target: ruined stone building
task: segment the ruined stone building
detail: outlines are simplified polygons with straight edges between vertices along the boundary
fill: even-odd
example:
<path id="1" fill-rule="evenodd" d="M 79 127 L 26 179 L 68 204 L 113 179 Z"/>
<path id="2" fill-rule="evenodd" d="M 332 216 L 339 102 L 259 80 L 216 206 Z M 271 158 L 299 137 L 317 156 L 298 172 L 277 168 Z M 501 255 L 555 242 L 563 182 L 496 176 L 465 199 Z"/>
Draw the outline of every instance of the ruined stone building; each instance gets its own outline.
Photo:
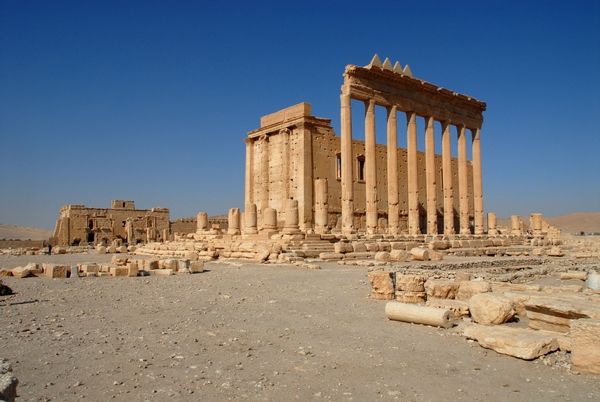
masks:
<path id="1" fill-rule="evenodd" d="M 279 228 L 285 221 L 289 202 L 297 202 L 299 228 L 304 231 L 354 233 L 358 232 L 400 234 L 443 233 L 484 234 L 480 141 L 480 131 L 486 104 L 471 97 L 453 92 L 413 77 L 409 67 L 402 69 L 398 62 L 393 67 L 388 58 L 382 64 L 377 54 L 366 68 L 348 64 L 345 70 L 341 98 L 341 136 L 336 136 L 329 119 L 312 116 L 310 104 L 302 103 L 261 118 L 260 128 L 249 132 L 246 140 L 246 164 L 245 193 L 246 213 L 256 207 L 258 229 L 264 226 L 264 211 L 276 210 Z M 352 138 L 352 99 L 363 102 L 365 142 Z M 376 144 L 375 121 L 376 106 L 387 114 L 387 145 Z M 417 151 L 417 118 L 424 119 L 425 152 Z M 398 148 L 399 125 L 405 127 L 407 149 Z M 451 142 L 452 130 L 456 133 L 457 157 L 452 157 Z M 435 136 L 441 137 L 442 155 L 435 155 Z M 467 142 L 471 145 L 472 161 L 467 159 Z M 434 124 L 440 122 L 441 134 L 435 134 Z"/>
<path id="2" fill-rule="evenodd" d="M 130 244 L 145 243 L 151 241 L 169 240 L 170 233 L 169 208 L 135 209 L 134 201 L 113 200 L 110 208 L 88 208 L 83 205 L 68 205 L 61 208 L 54 232 L 55 244 L 60 245 L 77 245 L 86 243 L 97 244 L 111 244 L 115 239 Z"/>

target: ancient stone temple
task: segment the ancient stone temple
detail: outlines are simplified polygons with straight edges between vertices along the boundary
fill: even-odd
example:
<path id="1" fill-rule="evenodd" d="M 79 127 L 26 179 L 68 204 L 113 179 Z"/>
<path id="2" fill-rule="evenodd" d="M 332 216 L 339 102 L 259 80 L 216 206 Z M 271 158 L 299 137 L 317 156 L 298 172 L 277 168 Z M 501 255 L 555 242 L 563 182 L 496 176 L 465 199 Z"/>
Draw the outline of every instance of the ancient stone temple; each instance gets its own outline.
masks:
<path id="1" fill-rule="evenodd" d="M 471 97 L 453 92 L 413 77 L 409 67 L 402 68 L 398 62 L 393 66 L 388 58 L 382 64 L 377 54 L 366 68 L 348 64 L 345 71 L 341 97 L 341 136 L 336 136 L 329 119 L 312 116 L 310 104 L 302 103 L 261 118 L 261 127 L 249 133 L 246 141 L 246 167 L 245 198 L 246 210 L 256 210 L 257 230 L 264 229 L 266 212 L 271 222 L 274 209 L 279 228 L 284 228 L 291 201 L 297 202 L 298 226 L 303 231 L 350 233 L 426 234 L 484 234 L 480 133 L 486 104 Z M 353 140 L 352 99 L 364 102 L 364 125 L 365 141 Z M 375 121 L 375 107 L 385 112 L 387 144 L 376 144 Z M 417 119 L 424 119 L 425 153 L 417 150 Z M 456 136 L 458 158 L 452 157 L 451 141 L 452 130 Z M 407 149 L 398 147 L 398 134 L 406 136 Z M 436 136 L 441 140 L 442 155 L 435 154 Z M 442 128 L 437 136 L 434 128 L 436 120 Z M 467 159 L 468 142 L 471 147 L 472 161 Z M 405 127 L 404 134 L 398 128 L 398 122 Z"/>
<path id="2" fill-rule="evenodd" d="M 88 208 L 83 205 L 69 205 L 61 207 L 60 216 L 55 226 L 54 236 L 57 245 L 77 245 L 86 243 L 93 244 L 110 244 L 115 240 L 130 244 L 144 243 L 154 241 L 168 240 L 170 235 L 170 224 L 169 217 L 170 213 L 168 208 L 135 209 L 134 201 L 113 200 L 110 208 Z"/>

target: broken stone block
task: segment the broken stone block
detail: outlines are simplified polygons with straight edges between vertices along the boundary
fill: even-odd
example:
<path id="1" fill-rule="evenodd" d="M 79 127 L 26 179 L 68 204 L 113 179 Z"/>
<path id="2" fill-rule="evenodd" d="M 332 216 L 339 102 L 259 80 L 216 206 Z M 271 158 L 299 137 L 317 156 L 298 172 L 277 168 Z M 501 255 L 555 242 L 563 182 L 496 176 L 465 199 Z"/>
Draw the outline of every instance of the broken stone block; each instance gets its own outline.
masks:
<path id="1" fill-rule="evenodd" d="M 107 252 L 107 251 L 106 247 L 102 246 L 97 246 L 96 249 L 97 253 L 100 254 L 106 254 Z"/>
<path id="2" fill-rule="evenodd" d="M 425 282 L 426 278 L 424 276 L 412 275 L 396 275 L 396 289 L 400 291 L 419 292 L 425 292 Z"/>
<path id="3" fill-rule="evenodd" d="M 575 320 L 571 323 L 571 346 L 572 366 L 582 372 L 594 374 L 600 374 L 600 319 L 581 319 Z"/>
<path id="4" fill-rule="evenodd" d="M 34 276 L 30 269 L 26 267 L 23 267 L 19 266 L 12 269 L 12 276 L 16 277 L 17 278 L 25 278 L 30 276 Z"/>
<path id="5" fill-rule="evenodd" d="M 163 275 L 167 276 L 172 275 L 174 274 L 173 270 L 169 269 L 155 269 L 157 270 L 153 270 L 147 271 L 151 274 L 149 275 L 158 275 L 163 276 Z"/>
<path id="6" fill-rule="evenodd" d="M 176 272 L 178 268 L 178 261 L 175 259 L 166 259 L 161 261 L 164 268 L 165 269 L 170 269 L 174 272 Z"/>
<path id="7" fill-rule="evenodd" d="M 369 272 L 368 277 L 372 287 L 372 298 L 378 300 L 392 300 L 395 298 L 394 279 L 393 281 L 394 273 L 385 271 L 383 272 Z"/>
<path id="8" fill-rule="evenodd" d="M 17 395 L 17 387 L 19 382 L 17 378 L 12 375 L 12 369 L 11 364 L 3 360 L 0 360 L 0 400 L 8 402 L 15 402 Z"/>
<path id="9" fill-rule="evenodd" d="M 352 252 L 358 253 L 367 252 L 367 249 L 365 243 L 359 242 L 353 242 L 352 244 L 353 248 Z"/>
<path id="10" fill-rule="evenodd" d="M 454 299 L 459 288 L 460 282 L 445 280 L 439 280 L 429 279 L 425 284 L 425 288 L 427 295 L 428 299 L 432 298 L 443 299 Z"/>
<path id="11" fill-rule="evenodd" d="M 439 261 L 443 260 L 443 254 L 437 251 L 431 250 L 429 252 L 429 259 L 432 261 Z"/>
<path id="12" fill-rule="evenodd" d="M 562 286 L 546 286 L 543 288 L 543 292 L 548 293 L 561 293 L 570 292 L 568 293 L 575 292 L 573 293 L 581 292 L 583 288 L 581 285 L 564 285 Z"/>
<path id="13" fill-rule="evenodd" d="M 561 273 L 560 275 L 560 279 L 563 280 L 577 280 L 586 281 L 588 276 L 587 272 L 583 271 L 567 271 L 569 272 Z"/>
<path id="14" fill-rule="evenodd" d="M 319 256 L 322 260 L 340 260 L 344 258 L 344 254 L 332 252 L 322 252 L 324 253 L 320 253 Z"/>
<path id="15" fill-rule="evenodd" d="M 508 291 L 525 292 L 537 292 L 541 291 L 541 285 L 513 284 L 509 282 L 497 282 L 491 281 L 490 285 L 492 289 L 492 292 L 504 292 Z"/>
<path id="16" fill-rule="evenodd" d="M 497 325 L 502 324 L 510 320 L 515 314 L 512 301 L 508 298 L 494 293 L 480 293 L 472 296 L 468 302 L 469 310 L 474 321 L 477 323 L 485 325 Z"/>
<path id="17" fill-rule="evenodd" d="M 98 265 L 94 263 L 89 263 L 85 264 L 81 264 L 79 268 L 82 273 L 87 276 L 87 274 L 91 273 L 95 274 L 99 272 L 100 269 Z M 96 275 L 91 275 L 94 276 Z"/>
<path id="18" fill-rule="evenodd" d="M 429 259 L 430 252 L 428 249 L 417 247 L 411 249 L 412 260 L 421 261 L 428 261 Z"/>
<path id="19" fill-rule="evenodd" d="M 155 270 L 159 269 L 159 261 L 157 260 L 145 260 L 144 266 L 145 270 Z"/>
<path id="20" fill-rule="evenodd" d="M 395 294 L 397 301 L 404 303 L 410 303 L 412 304 L 423 303 L 426 301 L 427 297 L 425 292 L 402 291 L 397 291 Z"/>
<path id="21" fill-rule="evenodd" d="M 456 300 L 467 300 L 476 294 L 490 292 L 491 288 L 490 283 L 485 281 L 461 281 L 460 284 L 459 289 L 456 295 Z"/>
<path id="22" fill-rule="evenodd" d="M 202 261 L 191 261 L 190 264 L 190 269 L 191 273 L 200 273 L 204 272 L 204 262 Z"/>
<path id="23" fill-rule="evenodd" d="M 391 261 L 400 262 L 406 262 L 409 258 L 409 254 L 403 249 L 393 249 L 390 253 L 390 259 Z"/>
<path id="24" fill-rule="evenodd" d="M 126 255 L 116 255 L 116 254 L 111 257 L 111 263 L 112 265 L 121 266 L 125 266 L 129 260 L 128 256 Z"/>
<path id="25" fill-rule="evenodd" d="M 70 270 L 70 267 L 64 265 L 52 264 L 43 264 L 43 271 L 45 276 L 49 278 L 66 278 L 67 276 L 67 270 Z"/>
<path id="26" fill-rule="evenodd" d="M 548 251 L 547 255 L 551 257 L 563 257 L 564 255 L 563 251 L 558 247 L 553 247 Z"/>
<path id="27" fill-rule="evenodd" d="M 139 267 L 137 262 L 135 261 L 131 261 L 126 264 L 127 272 L 127 276 L 130 277 L 134 277 L 138 276 L 139 271 Z"/>
<path id="28" fill-rule="evenodd" d="M 0 270 L 0 277 L 7 277 L 12 276 L 12 270 L 8 270 L 3 268 L 1 269 Z"/>
<path id="29" fill-rule="evenodd" d="M 580 300 L 561 300 L 547 296 L 541 296 L 539 297 L 532 297 L 528 300 L 524 302 L 529 323 L 529 328 L 565 333 L 570 332 L 572 321 L 585 318 L 600 318 L 600 303 L 592 301 Z"/>
<path id="30" fill-rule="evenodd" d="M 381 262 L 389 262 L 390 260 L 390 253 L 384 251 L 380 251 L 375 254 L 375 260 Z"/>
<path id="31" fill-rule="evenodd" d="M 119 266 L 112 266 L 109 271 L 110 275 L 110 276 L 117 277 L 124 277 L 128 276 L 129 272 L 128 268 L 127 267 Z"/>
<path id="32" fill-rule="evenodd" d="M 180 274 L 191 274 L 190 265 L 191 261 L 188 259 L 180 259 L 182 260 L 178 260 L 178 269 L 177 273 Z"/>
<path id="33" fill-rule="evenodd" d="M 489 326 L 474 324 L 466 327 L 462 333 L 468 338 L 477 340 L 480 345 L 485 348 L 491 349 L 499 353 L 520 358 L 526 360 L 531 360 L 551 352 L 557 350 L 559 346 L 556 337 L 542 332 L 504 326 Z"/>
<path id="34" fill-rule="evenodd" d="M 467 317 L 470 315 L 468 302 L 455 300 L 447 299 L 429 299 L 428 297 L 426 304 L 427 306 L 432 307 L 453 311 L 457 318 L 463 317 Z"/>

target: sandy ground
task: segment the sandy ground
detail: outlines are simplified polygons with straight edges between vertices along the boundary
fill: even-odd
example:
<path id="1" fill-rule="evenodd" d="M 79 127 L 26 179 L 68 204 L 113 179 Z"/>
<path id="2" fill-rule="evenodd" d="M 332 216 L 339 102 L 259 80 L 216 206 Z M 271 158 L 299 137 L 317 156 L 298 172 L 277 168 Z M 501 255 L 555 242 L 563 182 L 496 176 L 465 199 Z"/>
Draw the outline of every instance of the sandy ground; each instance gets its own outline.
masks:
<path id="1" fill-rule="evenodd" d="M 177 400 L 328 400 L 343 401 L 395 400 L 410 401 L 501 400 L 600 401 L 600 377 L 569 372 L 562 364 L 552 364 L 554 357 L 528 362 L 486 350 L 458 335 L 458 329 L 447 330 L 386 320 L 383 301 L 371 300 L 366 268 L 321 263 L 321 271 L 291 266 L 260 265 L 238 261 L 234 263 L 207 263 L 205 273 L 184 276 L 120 278 L 21 279 L 2 278 L 17 294 L 0 298 L 0 357 L 9 360 L 20 383 L 18 401 L 57 400 L 61 401 L 90 400 L 152 401 Z M 110 261 L 110 255 L 0 256 L 0 267 L 11 268 L 31 261 L 60 262 Z"/>

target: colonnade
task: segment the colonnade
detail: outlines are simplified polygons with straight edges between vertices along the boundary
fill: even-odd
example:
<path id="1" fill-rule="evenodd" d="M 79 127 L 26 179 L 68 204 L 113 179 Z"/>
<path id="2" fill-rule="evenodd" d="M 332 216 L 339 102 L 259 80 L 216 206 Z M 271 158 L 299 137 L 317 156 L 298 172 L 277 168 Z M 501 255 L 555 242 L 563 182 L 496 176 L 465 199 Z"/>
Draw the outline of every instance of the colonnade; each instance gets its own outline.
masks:
<path id="1" fill-rule="evenodd" d="M 443 234 L 454 234 L 454 193 L 452 178 L 451 126 L 455 125 L 457 130 L 458 164 L 459 234 L 471 234 L 469 214 L 469 204 L 467 146 L 466 130 L 472 133 L 472 172 L 474 212 L 474 234 L 484 234 L 484 228 L 480 136 L 480 127 L 467 127 L 461 123 L 454 123 L 448 119 L 440 119 L 442 130 L 442 173 L 443 203 Z M 399 216 L 399 196 L 397 112 L 401 111 L 406 114 L 408 213 L 408 232 L 413 235 L 423 233 L 420 225 L 418 179 L 417 128 L 416 122 L 417 111 L 403 109 L 398 105 L 383 104 L 387 111 L 387 165 L 388 231 L 391 235 L 400 233 Z M 354 222 L 354 182 L 353 178 L 354 160 L 352 145 L 352 121 L 351 94 L 344 92 L 341 96 L 341 162 L 342 208 L 342 229 L 344 233 L 355 233 Z M 361 99 L 365 104 L 365 151 L 366 227 L 367 233 L 376 233 L 378 219 L 376 139 L 375 126 L 375 98 Z M 425 171 L 427 200 L 425 205 L 427 218 L 426 234 L 438 234 L 437 187 L 436 178 L 434 116 L 420 114 L 425 119 Z"/>

